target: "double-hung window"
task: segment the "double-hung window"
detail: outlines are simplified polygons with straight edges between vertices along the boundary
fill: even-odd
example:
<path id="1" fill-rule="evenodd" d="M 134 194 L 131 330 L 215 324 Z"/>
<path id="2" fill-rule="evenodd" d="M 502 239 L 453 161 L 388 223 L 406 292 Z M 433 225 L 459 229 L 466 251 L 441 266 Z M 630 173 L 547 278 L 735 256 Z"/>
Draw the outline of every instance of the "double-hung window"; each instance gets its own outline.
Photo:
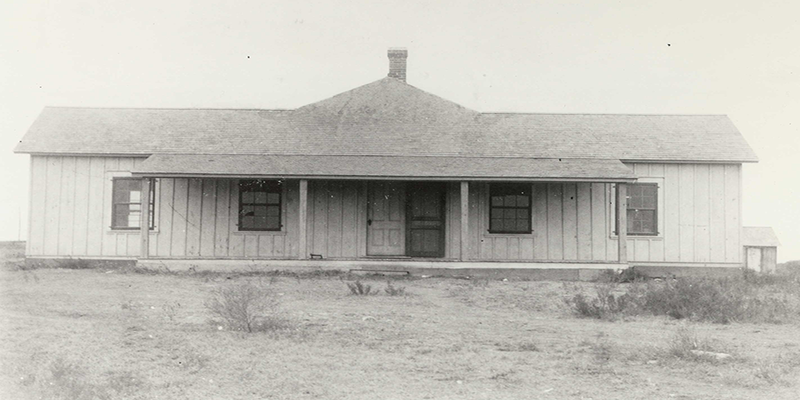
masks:
<path id="1" fill-rule="evenodd" d="M 239 180 L 239 231 L 281 231 L 281 218 L 282 182 L 274 180 L 251 180 Z"/>
<path id="2" fill-rule="evenodd" d="M 142 218 L 142 180 L 135 178 L 114 178 L 112 185 L 112 195 L 113 199 L 112 208 L 112 229 L 140 229 Z M 151 180 L 149 204 L 150 202 L 150 211 L 148 220 L 150 229 L 154 229 L 155 225 L 155 187 L 154 180 Z"/>
<path id="3" fill-rule="evenodd" d="M 531 184 L 490 184 L 490 210 L 489 233 L 515 233 L 520 234 L 531 233 Z"/>
<path id="4" fill-rule="evenodd" d="M 627 211 L 627 233 L 630 235 L 658 235 L 658 209 L 658 185 L 654 183 L 639 183 L 628 185 Z"/>

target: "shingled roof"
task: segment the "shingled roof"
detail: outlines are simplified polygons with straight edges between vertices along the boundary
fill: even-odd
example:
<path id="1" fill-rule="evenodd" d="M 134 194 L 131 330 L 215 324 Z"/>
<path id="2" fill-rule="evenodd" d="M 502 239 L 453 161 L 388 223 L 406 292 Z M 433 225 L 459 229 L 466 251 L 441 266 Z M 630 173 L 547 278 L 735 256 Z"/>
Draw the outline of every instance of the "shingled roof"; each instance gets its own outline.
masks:
<path id="1" fill-rule="evenodd" d="M 293 110 L 80 108 L 46 107 L 14 150 L 19 153 L 144 155 L 161 154 L 215 154 L 368 156 L 493 158 L 500 157 L 559 159 L 609 159 L 627 161 L 652 161 L 745 162 L 757 161 L 755 154 L 726 115 L 647 115 L 480 113 L 423 91 L 397 79 L 387 77 L 319 102 Z"/>
<path id="2" fill-rule="evenodd" d="M 773 247 L 780 246 L 780 243 L 774 231 L 771 227 L 743 227 L 742 232 L 742 239 L 741 241 L 743 246 L 754 247 Z"/>
<path id="3" fill-rule="evenodd" d="M 314 178 L 343 179 L 401 179 L 411 177 L 428 180 L 504 180 L 623 182 L 634 181 L 636 177 L 631 170 L 618 160 L 594 159 L 557 159 L 461 157 L 358 156 L 249 155 L 211 155 L 153 154 L 132 172 L 137 176 L 250 177 Z"/>

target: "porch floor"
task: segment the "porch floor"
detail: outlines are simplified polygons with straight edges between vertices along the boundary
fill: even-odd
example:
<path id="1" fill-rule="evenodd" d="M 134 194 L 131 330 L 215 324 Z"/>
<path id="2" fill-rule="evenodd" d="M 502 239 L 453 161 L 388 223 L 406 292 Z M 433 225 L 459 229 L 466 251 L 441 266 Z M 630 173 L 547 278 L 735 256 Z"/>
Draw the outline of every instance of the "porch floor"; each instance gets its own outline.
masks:
<path id="1" fill-rule="evenodd" d="M 517 276 L 542 279 L 567 280 L 593 280 L 602 270 L 627 268 L 628 264 L 598 262 L 594 263 L 554 262 L 483 262 L 475 261 L 455 262 L 454 260 L 404 259 L 388 258 L 390 259 L 373 259 L 335 260 L 325 259 L 291 260 L 250 260 L 244 259 L 230 260 L 170 259 L 149 259 L 137 261 L 137 266 L 154 269 L 168 269 L 172 271 L 189 271 L 246 272 L 262 270 L 309 271 L 322 270 L 363 271 L 406 271 L 415 275 L 478 276 L 510 277 Z"/>

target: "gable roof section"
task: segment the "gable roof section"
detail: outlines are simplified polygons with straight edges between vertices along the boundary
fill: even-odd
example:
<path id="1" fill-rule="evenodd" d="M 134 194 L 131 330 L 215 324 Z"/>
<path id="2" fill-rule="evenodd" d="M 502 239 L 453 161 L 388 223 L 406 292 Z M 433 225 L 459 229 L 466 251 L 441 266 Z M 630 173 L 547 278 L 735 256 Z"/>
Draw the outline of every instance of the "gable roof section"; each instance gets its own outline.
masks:
<path id="1" fill-rule="evenodd" d="M 387 77 L 325 100 L 293 110 L 135 109 L 46 107 L 14 151 L 21 153 L 116 154 L 145 155 L 164 154 L 366 155 L 383 156 L 494 157 L 611 159 L 629 161 L 654 161 L 746 162 L 758 159 L 726 115 L 626 115 L 479 113 L 433 95 L 398 80 Z"/>
<path id="2" fill-rule="evenodd" d="M 752 247 L 771 247 L 780 246 L 780 243 L 775 233 L 771 227 L 743 227 L 743 232 L 742 245 Z"/>
<path id="3" fill-rule="evenodd" d="M 136 176 L 270 177 L 286 178 L 369 179 L 385 179 L 414 177 L 429 180 L 540 180 L 611 182 L 623 182 L 636 180 L 633 171 L 618 160 L 586 159 L 565 159 L 436 157 L 378 156 L 319 156 L 311 157 L 300 155 L 202 155 L 180 154 L 155 154 L 140 164 L 132 173 Z"/>

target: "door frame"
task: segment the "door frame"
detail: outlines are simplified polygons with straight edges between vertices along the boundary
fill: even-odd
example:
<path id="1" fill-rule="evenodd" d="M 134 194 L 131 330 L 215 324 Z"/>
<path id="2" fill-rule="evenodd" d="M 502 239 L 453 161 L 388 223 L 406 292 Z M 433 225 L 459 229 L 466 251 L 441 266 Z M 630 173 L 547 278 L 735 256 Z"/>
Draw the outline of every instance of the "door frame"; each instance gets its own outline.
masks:
<path id="1" fill-rule="evenodd" d="M 448 186 L 446 182 L 429 182 L 422 181 L 418 182 L 407 182 L 405 186 L 405 241 L 405 254 L 410 257 L 433 258 L 444 258 L 446 251 L 446 244 L 447 206 L 446 208 L 447 200 Z M 436 187 L 440 188 L 440 207 L 441 223 L 439 249 L 437 255 L 411 255 L 411 226 L 412 222 L 411 197 L 415 187 Z"/>
<path id="2" fill-rule="evenodd" d="M 407 182 L 399 181 L 391 181 L 369 180 L 366 185 L 365 197 L 366 206 L 364 224 L 365 256 L 372 258 L 407 258 L 407 250 L 406 246 L 407 242 L 405 237 L 407 232 L 406 223 L 407 197 Z M 400 239 L 402 250 L 402 254 L 370 254 L 370 241 L 372 237 L 370 232 L 371 222 L 370 213 L 373 202 L 371 201 L 374 191 L 374 186 L 378 184 L 385 184 L 392 183 L 397 185 L 402 188 L 402 195 L 398 200 L 400 204 L 398 210 L 401 214 L 402 222 L 400 226 L 400 233 L 405 236 Z"/>

